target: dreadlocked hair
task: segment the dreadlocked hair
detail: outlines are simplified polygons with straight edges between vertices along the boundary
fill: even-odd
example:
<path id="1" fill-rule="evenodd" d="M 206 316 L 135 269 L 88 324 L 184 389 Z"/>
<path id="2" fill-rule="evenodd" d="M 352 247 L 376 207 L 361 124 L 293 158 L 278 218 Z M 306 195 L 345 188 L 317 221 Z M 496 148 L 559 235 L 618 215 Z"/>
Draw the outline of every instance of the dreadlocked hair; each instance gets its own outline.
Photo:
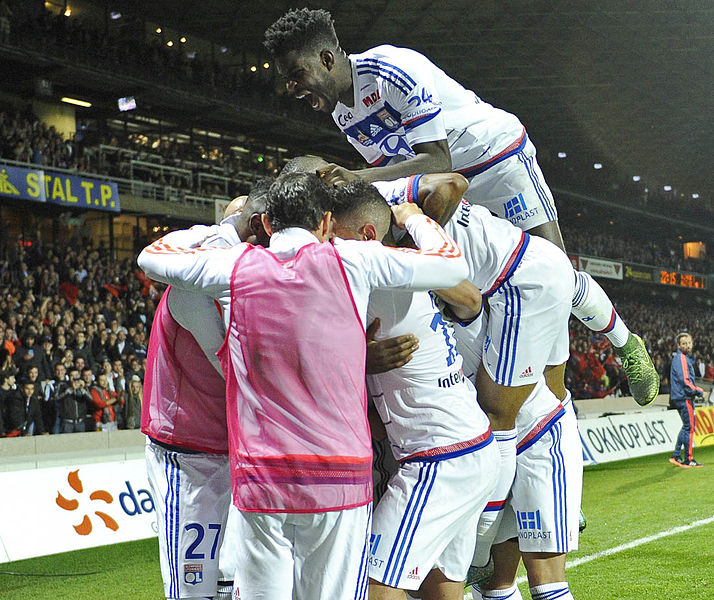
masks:
<path id="1" fill-rule="evenodd" d="M 312 10 L 307 8 L 290 10 L 275 22 L 264 33 L 264 45 L 270 54 L 276 57 L 283 56 L 292 50 L 299 51 L 308 48 L 319 42 L 335 48 L 340 47 L 334 27 L 334 22 L 331 15 L 328 11 L 321 9 Z"/>

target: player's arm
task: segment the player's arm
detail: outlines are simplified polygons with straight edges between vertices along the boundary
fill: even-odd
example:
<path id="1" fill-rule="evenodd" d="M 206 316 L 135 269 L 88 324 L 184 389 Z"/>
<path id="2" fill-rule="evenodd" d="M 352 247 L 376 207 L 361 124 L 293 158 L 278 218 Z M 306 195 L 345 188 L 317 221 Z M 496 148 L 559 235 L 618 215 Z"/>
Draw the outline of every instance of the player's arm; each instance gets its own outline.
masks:
<path id="1" fill-rule="evenodd" d="M 418 249 L 388 248 L 377 242 L 342 241 L 338 249 L 345 265 L 367 288 L 398 288 L 425 291 L 430 289 L 449 288 L 457 284 L 468 276 L 468 266 L 458 246 L 435 221 L 425 216 L 414 203 L 406 203 L 392 208 L 395 221 L 398 226 L 405 228 L 415 241 Z"/>
<path id="2" fill-rule="evenodd" d="M 416 144 L 412 148 L 416 156 L 400 162 L 382 167 L 373 167 L 356 170 L 350 170 L 336 164 L 330 164 L 318 170 L 318 175 L 328 184 L 337 185 L 344 184 L 359 178 L 369 183 L 384 180 L 392 180 L 420 173 L 446 173 L 451 171 L 452 167 L 450 150 L 445 136 L 444 139 Z"/>
<path id="3" fill-rule="evenodd" d="M 229 292 L 232 266 L 245 248 L 243 244 L 230 248 L 201 248 L 197 247 L 205 238 L 201 232 L 193 232 L 193 228 L 168 234 L 145 248 L 139 255 L 137 262 L 149 278 L 183 289 L 205 293 L 215 298 L 220 298 Z"/>
<path id="4" fill-rule="evenodd" d="M 468 186 L 468 182 L 462 175 L 455 173 L 431 173 L 429 174 L 419 174 L 392 181 L 378 181 L 373 184 L 391 207 L 408 201 L 416 203 L 426 215 L 435 220 L 442 226 L 449 221 L 458 207 Z"/>
<path id="5" fill-rule="evenodd" d="M 466 280 L 449 289 L 434 290 L 435 292 L 445 303 L 444 311 L 447 317 L 464 325 L 468 324 L 477 318 L 480 314 L 483 306 L 481 291 L 470 282 Z"/>

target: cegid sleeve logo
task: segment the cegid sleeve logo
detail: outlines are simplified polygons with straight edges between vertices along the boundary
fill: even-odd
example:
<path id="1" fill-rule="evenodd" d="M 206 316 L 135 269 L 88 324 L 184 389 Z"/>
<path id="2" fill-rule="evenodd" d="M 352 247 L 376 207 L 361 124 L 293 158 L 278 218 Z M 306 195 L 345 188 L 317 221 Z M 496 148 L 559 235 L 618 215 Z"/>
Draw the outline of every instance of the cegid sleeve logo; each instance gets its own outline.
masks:
<path id="1" fill-rule="evenodd" d="M 114 500 L 112 495 L 108 492 L 104 490 L 95 490 L 89 494 L 88 501 L 80 495 L 82 505 L 86 505 L 89 500 L 90 508 L 84 513 L 83 518 L 78 525 L 72 525 L 78 535 L 85 536 L 89 535 L 92 531 L 93 527 L 92 522 L 88 513 L 97 505 L 90 503 L 97 502 L 103 503 L 106 505 L 112 504 Z M 69 511 L 74 511 L 79 509 L 81 501 L 74 498 L 66 499 L 59 490 L 55 501 L 58 506 L 64 510 Z M 79 474 L 79 469 L 69 472 L 67 479 L 69 485 L 74 492 L 81 495 L 85 492 Z M 119 526 L 115 520 L 108 514 L 100 510 L 93 510 L 94 514 L 103 522 L 105 527 L 116 532 Z M 101 503 L 98 507 L 104 507 Z"/>

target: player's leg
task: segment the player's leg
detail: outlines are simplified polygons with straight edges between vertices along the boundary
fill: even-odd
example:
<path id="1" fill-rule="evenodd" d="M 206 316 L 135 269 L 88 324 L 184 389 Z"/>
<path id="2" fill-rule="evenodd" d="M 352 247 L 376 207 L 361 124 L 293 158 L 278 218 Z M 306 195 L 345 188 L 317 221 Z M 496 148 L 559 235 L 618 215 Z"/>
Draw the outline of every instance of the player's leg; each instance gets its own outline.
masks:
<path id="1" fill-rule="evenodd" d="M 463 597 L 463 585 L 476 539 L 476 530 L 479 516 L 493 492 L 495 480 L 488 476 L 498 458 L 498 450 L 490 437 L 490 442 L 479 449 L 463 455 L 435 462 L 418 461 L 402 464 L 390 481 L 387 490 L 375 510 L 370 557 L 370 598 L 404 598 L 402 590 L 420 590 L 421 597 L 427 600 L 440 597 L 448 598 L 457 590 L 459 600 Z M 433 575 L 426 589 L 421 586 L 435 567 L 442 575 Z"/>
<path id="2" fill-rule="evenodd" d="M 295 526 L 287 522 L 289 515 L 285 513 L 266 514 L 262 513 L 247 513 L 238 511 L 236 525 L 238 553 L 236 559 L 236 570 L 234 582 L 234 598 L 237 591 L 241 600 L 293 600 L 294 577 L 295 563 L 293 553 Z"/>
<path id="3" fill-rule="evenodd" d="M 521 557 L 516 538 L 512 538 L 493 545 L 492 554 L 494 565 L 494 571 L 489 580 L 472 587 L 472 595 L 475 600 L 523 600 L 519 589 L 515 581 Z M 512 530 L 515 534 L 515 519 L 512 510 L 508 509 L 504 516 L 503 525 L 510 530 L 509 520 L 513 520 Z"/>
<path id="4" fill-rule="evenodd" d="M 567 552 L 577 549 L 579 530 L 579 512 L 582 489 L 582 452 L 573 407 L 568 403 L 562 416 L 529 446 L 524 445 L 519 449 L 518 464 L 511 501 L 516 516 L 519 544 L 528 575 L 532 597 L 545 599 L 572 598 L 565 576 L 565 560 Z"/>
<path id="5" fill-rule="evenodd" d="M 295 528 L 294 556 L 295 562 L 295 578 L 294 599 L 299 600 L 312 600 L 318 598 L 328 598 L 336 600 L 367 600 L 367 595 L 372 503 L 355 508 L 322 513 L 295 515 L 289 515 L 288 520 Z"/>
<path id="6" fill-rule="evenodd" d="M 536 160 L 536 149 L 528 139 L 520 151 L 471 179 L 465 198 L 472 202 L 484 205 L 495 214 L 507 219 L 522 230 L 547 239 L 563 250 L 564 246 L 558 223 L 554 199 Z M 612 343 L 621 359 L 631 385 L 631 390 L 636 401 L 641 405 L 648 404 L 656 397 L 659 387 L 659 378 L 648 354 L 640 338 L 629 332 L 628 328 L 616 312 L 608 296 L 589 274 L 575 271 L 576 283 L 572 300 L 572 313 L 591 330 L 605 334 Z"/>
<path id="7" fill-rule="evenodd" d="M 236 567 L 236 558 L 238 550 L 237 529 L 238 509 L 231 503 L 228 510 L 228 514 L 225 529 L 225 534 L 219 550 L 219 579 L 217 585 L 217 593 L 216 600 L 231 600 Z"/>
<path id="8" fill-rule="evenodd" d="M 218 549 L 223 539 L 230 497 L 228 460 L 226 456 L 171 451 L 149 440 L 146 449 L 147 471 L 156 507 L 161 569 L 166 598 L 213 598 L 217 592 L 218 570 Z"/>

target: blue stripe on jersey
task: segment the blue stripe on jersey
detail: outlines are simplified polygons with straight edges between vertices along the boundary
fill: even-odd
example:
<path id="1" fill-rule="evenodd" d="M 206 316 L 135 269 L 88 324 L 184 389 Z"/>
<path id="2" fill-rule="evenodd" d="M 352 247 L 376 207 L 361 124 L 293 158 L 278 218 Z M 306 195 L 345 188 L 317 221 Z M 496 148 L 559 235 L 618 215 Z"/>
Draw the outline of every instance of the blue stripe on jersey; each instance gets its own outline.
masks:
<path id="1" fill-rule="evenodd" d="M 411 531 L 411 535 L 405 552 L 403 556 L 401 567 L 398 571 L 395 586 L 395 588 L 401 578 L 408 556 L 410 549 L 422 515 L 437 476 L 438 463 L 435 463 L 430 483 L 425 495 L 415 522 Z"/>
<path id="2" fill-rule="evenodd" d="M 424 174 L 417 174 L 412 177 L 410 192 L 410 201 L 416 203 L 418 198 L 418 190 L 420 181 Z M 432 303 L 433 305 L 433 298 Z"/>
<path id="3" fill-rule="evenodd" d="M 529 448 L 534 444 L 554 426 L 565 413 L 565 409 L 561 408 L 553 417 L 543 428 L 542 430 L 525 444 L 517 448 L 516 454 L 518 455 L 522 453 Z"/>
<path id="4" fill-rule="evenodd" d="M 354 600 L 365 600 L 368 587 L 367 585 L 368 579 L 368 558 L 370 550 L 370 537 L 372 514 L 372 504 L 368 504 L 368 510 L 367 525 L 365 533 L 365 542 L 362 553 L 359 570 L 357 578 L 355 591 Z"/>
<path id="5" fill-rule="evenodd" d="M 408 553 L 409 547 L 405 548 L 412 524 L 416 513 L 419 509 L 422 501 L 422 496 L 437 465 L 436 463 L 428 463 L 421 467 L 417 482 L 413 489 L 391 550 L 387 565 L 384 574 L 384 583 L 397 587 L 397 582 L 393 580 L 397 574 L 396 572 L 402 559 L 402 553 L 404 552 L 404 561 Z"/>
<path id="6" fill-rule="evenodd" d="M 409 132 L 415 128 L 422 125 L 436 117 L 442 111 L 439 109 L 433 113 L 422 116 L 403 124 L 405 132 Z"/>
<path id="7" fill-rule="evenodd" d="M 517 347 L 522 307 L 521 300 L 520 291 L 517 286 L 513 288 L 515 295 L 517 307 L 515 315 L 516 317 L 514 328 L 514 332 L 512 352 L 512 357 L 508 379 L 508 385 L 512 385 L 513 381 L 513 373 L 516 361 Z M 508 285 L 510 288 L 510 281 Z"/>
<path id="8" fill-rule="evenodd" d="M 565 531 L 566 527 L 564 521 L 564 472 L 562 455 L 560 449 L 560 442 L 562 430 L 562 425 L 559 423 L 552 428 L 551 433 L 552 443 L 549 452 L 551 457 L 552 469 L 553 508 L 556 548 L 556 552 L 565 552 Z"/>
<path id="9" fill-rule="evenodd" d="M 417 84 L 414 79 L 404 71 L 400 68 L 393 64 L 382 60 L 371 58 L 364 58 L 362 59 L 358 59 L 357 62 L 362 64 L 375 65 L 383 67 L 392 70 L 401 75 L 403 80 L 408 84 L 411 83 L 413 87 Z"/>
<path id="10" fill-rule="evenodd" d="M 405 87 L 405 84 L 392 73 L 388 71 L 379 68 L 368 66 L 357 67 L 357 75 L 372 74 L 382 77 L 386 81 L 390 83 L 406 96 L 410 93 L 412 88 Z"/>
<path id="11" fill-rule="evenodd" d="M 175 514 L 174 546 L 175 558 L 175 563 L 177 566 L 180 562 L 179 552 L 180 552 L 179 542 L 180 522 L 180 496 L 181 486 L 180 473 L 181 473 L 178 455 L 174 454 L 174 460 L 176 464 L 176 491 Z M 176 595 L 179 596 L 179 573 L 177 568 L 175 573 L 176 583 Z"/>
<path id="12" fill-rule="evenodd" d="M 403 516 L 390 552 L 385 569 L 384 574 L 385 584 L 393 562 L 396 548 L 401 538 L 402 533 L 404 529 L 413 504 L 415 500 L 417 492 L 421 490 L 422 478 L 425 473 L 425 466 L 421 466 L 417 482 L 413 488 Z"/>
<path id="13" fill-rule="evenodd" d="M 170 550 L 170 520 L 172 513 L 171 507 L 172 505 L 171 495 L 173 490 L 172 480 L 173 474 L 173 468 L 170 462 L 168 452 L 164 456 L 164 471 L 167 487 L 166 494 L 164 500 L 164 519 L 165 539 L 168 569 L 170 578 L 169 583 L 169 595 L 174 596 L 173 581 L 172 554 Z"/>
<path id="14" fill-rule="evenodd" d="M 543 189 L 538 176 L 535 172 L 532 163 L 533 157 L 526 156 L 524 152 L 518 152 L 518 160 L 523 164 L 536 192 L 545 213 L 549 220 L 555 220 L 556 216 L 545 191 Z"/>
<path id="15" fill-rule="evenodd" d="M 479 450 L 487 446 L 495 440 L 492 434 L 483 441 L 470 446 L 449 452 L 427 456 L 420 455 L 410 459 L 408 458 L 400 461 L 400 464 L 406 464 L 412 462 L 436 463 L 446 459 L 449 459 L 468 454 Z"/>
<path id="16" fill-rule="evenodd" d="M 502 324 L 501 337 L 499 348 L 499 356 L 498 361 L 496 367 L 495 378 L 495 382 L 501 384 L 501 380 L 500 373 L 505 351 L 507 330 L 508 318 L 507 311 L 504 311 L 504 320 Z M 508 296 L 506 296 L 506 309 L 508 305 Z M 508 290 L 503 293 L 508 295 Z"/>

